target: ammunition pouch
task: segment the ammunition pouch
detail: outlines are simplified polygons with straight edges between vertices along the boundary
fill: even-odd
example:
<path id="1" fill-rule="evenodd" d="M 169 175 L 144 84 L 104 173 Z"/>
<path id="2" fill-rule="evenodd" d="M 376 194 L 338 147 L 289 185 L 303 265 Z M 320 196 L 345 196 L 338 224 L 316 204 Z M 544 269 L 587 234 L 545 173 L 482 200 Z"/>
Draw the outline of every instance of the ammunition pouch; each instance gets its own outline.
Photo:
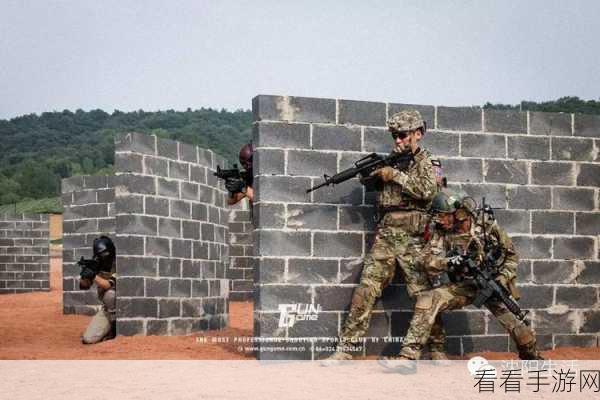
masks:
<path id="1" fill-rule="evenodd" d="M 408 234 L 413 236 L 420 235 L 424 232 L 427 221 L 427 216 L 423 212 L 412 209 L 407 209 L 400 206 L 396 207 L 389 207 L 380 209 L 381 220 L 384 226 L 399 228 L 403 230 Z"/>
<path id="2" fill-rule="evenodd" d="M 443 286 L 449 285 L 449 284 L 453 283 L 453 281 L 450 276 L 447 272 L 442 272 L 442 273 L 432 276 L 429 277 L 430 282 L 433 288 L 437 288 Z"/>

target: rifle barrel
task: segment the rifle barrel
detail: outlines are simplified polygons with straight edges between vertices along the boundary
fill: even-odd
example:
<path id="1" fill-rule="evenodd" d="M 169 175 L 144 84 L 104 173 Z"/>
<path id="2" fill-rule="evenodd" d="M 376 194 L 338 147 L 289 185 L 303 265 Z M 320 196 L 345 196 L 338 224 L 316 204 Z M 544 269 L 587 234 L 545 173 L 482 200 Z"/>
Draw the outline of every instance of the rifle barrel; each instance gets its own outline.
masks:
<path id="1" fill-rule="evenodd" d="M 322 187 L 329 185 L 330 182 L 326 181 L 318 185 L 306 190 L 306 193 L 309 193 Z"/>

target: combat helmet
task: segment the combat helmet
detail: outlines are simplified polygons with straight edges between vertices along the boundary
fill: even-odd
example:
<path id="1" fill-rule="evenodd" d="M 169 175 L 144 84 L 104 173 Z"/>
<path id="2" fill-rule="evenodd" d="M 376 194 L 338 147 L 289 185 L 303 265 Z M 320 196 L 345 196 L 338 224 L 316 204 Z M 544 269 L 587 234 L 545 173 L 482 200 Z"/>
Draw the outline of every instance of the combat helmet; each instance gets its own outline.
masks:
<path id="1" fill-rule="evenodd" d="M 414 130 L 421 128 L 423 134 L 425 134 L 426 128 L 426 123 L 423 119 L 419 111 L 415 110 L 405 110 L 400 112 L 396 113 L 387 121 L 387 125 L 390 131 L 403 132 Z"/>
<path id="2" fill-rule="evenodd" d="M 454 213 L 461 205 L 460 196 L 453 192 L 449 191 L 441 191 L 436 194 L 432 200 L 430 207 L 430 212 L 434 214 L 443 213 Z"/>
<path id="3" fill-rule="evenodd" d="M 94 257 L 100 262 L 101 266 L 110 267 L 116 256 L 116 251 L 115 246 L 113 242 L 109 237 L 105 236 L 100 236 L 94 240 L 93 245 L 93 253 Z"/>

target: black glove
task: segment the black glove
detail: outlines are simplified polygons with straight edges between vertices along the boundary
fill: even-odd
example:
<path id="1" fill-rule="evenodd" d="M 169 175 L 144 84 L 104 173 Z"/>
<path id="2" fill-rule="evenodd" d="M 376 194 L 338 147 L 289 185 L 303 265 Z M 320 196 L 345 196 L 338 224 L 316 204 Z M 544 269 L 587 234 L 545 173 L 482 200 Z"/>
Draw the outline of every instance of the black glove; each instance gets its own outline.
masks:
<path id="1" fill-rule="evenodd" d="M 84 267 L 81 272 L 80 275 L 81 279 L 86 279 L 92 281 L 93 281 L 96 275 L 96 272 L 92 269 L 88 267 Z"/>
<path id="2" fill-rule="evenodd" d="M 226 189 L 232 194 L 242 192 L 245 186 L 245 182 L 242 179 L 238 178 L 230 178 L 226 180 L 225 185 Z"/>

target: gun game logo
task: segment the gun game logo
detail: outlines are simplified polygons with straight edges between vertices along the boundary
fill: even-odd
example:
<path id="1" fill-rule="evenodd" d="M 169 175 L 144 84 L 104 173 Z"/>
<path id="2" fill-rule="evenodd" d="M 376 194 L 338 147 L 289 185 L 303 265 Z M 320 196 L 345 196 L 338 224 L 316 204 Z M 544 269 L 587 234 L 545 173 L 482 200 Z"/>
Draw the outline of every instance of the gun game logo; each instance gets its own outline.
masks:
<path id="1" fill-rule="evenodd" d="M 293 327 L 297 321 L 316 321 L 318 318 L 318 314 L 322 310 L 320 305 L 304 304 L 299 303 L 295 304 L 279 304 L 280 317 L 278 326 L 281 328 L 288 327 Z"/>

